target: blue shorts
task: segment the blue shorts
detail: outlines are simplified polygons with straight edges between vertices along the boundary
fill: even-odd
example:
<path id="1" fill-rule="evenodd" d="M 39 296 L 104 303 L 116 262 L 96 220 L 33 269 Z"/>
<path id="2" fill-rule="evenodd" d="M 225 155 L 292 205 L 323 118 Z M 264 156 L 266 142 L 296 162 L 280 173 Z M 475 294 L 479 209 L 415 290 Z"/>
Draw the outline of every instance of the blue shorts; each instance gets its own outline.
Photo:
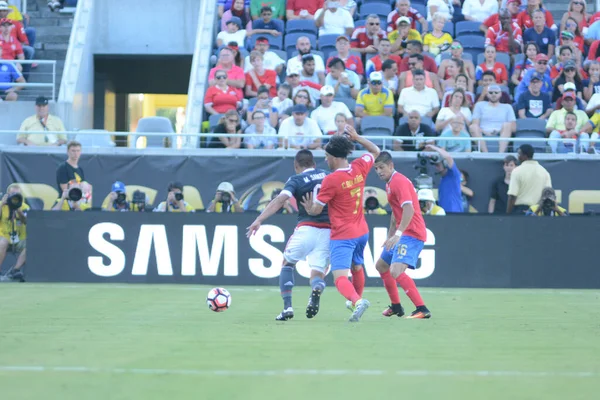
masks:
<path id="1" fill-rule="evenodd" d="M 337 270 L 350 269 L 352 264 L 359 265 L 364 264 L 364 249 L 368 242 L 369 235 L 368 233 L 355 239 L 330 240 L 330 258 L 331 270 L 333 271 Z"/>
<path id="2" fill-rule="evenodd" d="M 390 251 L 389 251 L 384 248 L 381 254 L 380 258 L 389 265 L 396 263 L 403 263 L 412 269 L 416 269 L 418 258 L 424 246 L 424 242 L 412 237 L 402 235 L 397 245 Z"/>

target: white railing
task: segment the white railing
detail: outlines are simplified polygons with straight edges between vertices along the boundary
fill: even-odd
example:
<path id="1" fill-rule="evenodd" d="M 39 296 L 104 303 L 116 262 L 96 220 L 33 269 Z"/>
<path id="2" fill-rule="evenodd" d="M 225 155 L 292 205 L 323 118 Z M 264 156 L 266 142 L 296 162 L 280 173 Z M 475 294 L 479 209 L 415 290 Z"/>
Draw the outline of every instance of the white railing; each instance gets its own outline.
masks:
<path id="1" fill-rule="evenodd" d="M 28 90 L 17 92 L 20 100 L 35 100 L 36 97 L 42 96 L 56 100 L 56 60 L 15 60 L 13 64 L 28 64 L 51 65 L 52 69 L 52 73 L 38 72 L 32 69 L 29 73 L 29 79 L 27 82 L 23 83 L 16 82 L 8 83 L 3 83 L 4 85 L 22 88 Z M 36 78 L 40 78 L 44 79 L 48 77 L 49 74 L 52 82 L 46 83 L 30 83 L 29 80 L 35 80 Z M 3 63 L 7 63 L 11 61 L 3 60 Z"/>

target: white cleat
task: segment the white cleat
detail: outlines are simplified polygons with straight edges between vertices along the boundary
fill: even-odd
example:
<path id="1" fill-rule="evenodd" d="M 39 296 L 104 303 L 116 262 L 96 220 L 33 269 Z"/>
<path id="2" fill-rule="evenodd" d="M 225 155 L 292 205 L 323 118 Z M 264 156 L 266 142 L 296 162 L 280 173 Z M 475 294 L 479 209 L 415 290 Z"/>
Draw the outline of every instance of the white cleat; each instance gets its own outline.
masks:
<path id="1" fill-rule="evenodd" d="M 294 312 L 292 307 L 289 307 L 285 309 L 276 317 L 276 321 L 286 321 L 292 319 L 294 316 Z"/>
<path id="2" fill-rule="evenodd" d="M 352 303 L 352 301 L 348 300 L 346 302 L 346 308 L 352 312 L 354 312 L 355 311 L 355 307 Z"/>
<path id="3" fill-rule="evenodd" d="M 364 313 L 369 307 L 371 303 L 367 300 L 365 299 L 361 299 L 357 301 L 355 305 L 355 309 L 351 316 L 349 320 L 349 322 L 358 322 Z"/>

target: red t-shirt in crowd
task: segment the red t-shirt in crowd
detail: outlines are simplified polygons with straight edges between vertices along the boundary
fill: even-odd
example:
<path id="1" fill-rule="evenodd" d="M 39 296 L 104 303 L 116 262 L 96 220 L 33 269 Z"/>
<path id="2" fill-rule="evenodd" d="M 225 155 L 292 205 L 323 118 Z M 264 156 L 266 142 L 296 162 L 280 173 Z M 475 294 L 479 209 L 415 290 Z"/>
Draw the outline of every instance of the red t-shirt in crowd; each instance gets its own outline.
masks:
<path id="1" fill-rule="evenodd" d="M 390 33 L 397 29 L 397 21 L 401 16 L 398 9 L 394 9 L 387 17 L 387 32 Z M 408 11 L 406 16 L 411 22 L 411 29 L 416 29 L 416 23 L 423 17 L 418 10 L 414 9 L 415 8 L 410 7 Z"/>
<path id="2" fill-rule="evenodd" d="M 501 84 L 503 84 L 503 81 L 508 81 L 508 73 L 505 65 L 499 62 L 495 63 L 492 69 L 488 68 L 485 62 L 477 66 L 483 71 L 481 72 L 485 72 L 489 70 L 493 71 L 496 76 L 496 83 Z"/>
<path id="3" fill-rule="evenodd" d="M 526 9 L 518 14 L 517 18 L 517 22 L 520 27 L 523 31 L 526 29 L 533 27 L 533 22 L 531 16 L 527 13 Z M 542 8 L 541 10 L 545 13 L 546 26 L 550 28 L 554 25 L 554 20 L 551 12 Z"/>
<path id="4" fill-rule="evenodd" d="M 262 75 L 255 74 L 257 79 L 261 85 L 267 84 L 271 86 L 269 90 L 269 96 L 273 98 L 277 96 L 277 92 L 276 83 L 277 73 L 273 70 L 269 70 L 265 69 L 264 74 Z M 246 86 L 250 86 L 251 90 L 255 91 L 259 90 L 258 89 L 255 84 L 250 72 L 245 74 L 245 81 Z"/>
<path id="5" fill-rule="evenodd" d="M 13 60 L 17 58 L 17 56 L 23 55 L 23 49 L 16 36 L 11 34 L 7 40 L 4 39 L 2 35 L 0 35 L 0 46 L 2 46 L 2 59 L 9 60 Z"/>
<path id="6" fill-rule="evenodd" d="M 367 34 L 367 30 L 365 26 L 362 26 L 355 29 L 352 35 L 351 40 L 351 48 L 365 48 L 373 44 L 373 38 L 370 38 Z M 380 39 L 387 37 L 387 33 L 382 29 L 380 29 L 377 35 Z"/>
<path id="7" fill-rule="evenodd" d="M 489 28 L 486 34 L 485 46 L 491 45 L 495 47 L 498 52 L 510 53 L 508 43 L 508 33 L 502 30 L 502 27 L 500 23 L 498 23 L 493 26 Z M 513 31 L 513 37 L 515 41 L 522 44 L 523 41 L 522 36 L 522 32 L 520 28 L 516 23 L 512 23 Z"/>
<path id="8" fill-rule="evenodd" d="M 424 242 L 427 236 L 425 223 L 421 212 L 419 212 L 420 207 L 417 194 L 414 186 L 410 180 L 405 176 L 395 171 L 390 179 L 386 184 L 386 189 L 388 201 L 392 210 L 396 223 L 396 228 L 398 228 L 402 219 L 403 213 L 403 205 L 410 203 L 413 205 L 415 212 L 407 228 L 402 233 L 402 235 L 413 237 Z"/>
<path id="9" fill-rule="evenodd" d="M 438 72 L 438 68 L 436 63 L 434 59 L 426 55 L 423 55 L 424 58 L 423 63 L 423 68 L 428 71 L 437 74 Z M 404 57 L 399 65 L 399 69 L 398 71 L 399 73 L 404 72 L 409 70 L 408 62 L 410 57 L 406 56 L 408 57 Z"/>
<path id="10" fill-rule="evenodd" d="M 364 75 L 364 68 L 361 57 L 354 54 L 349 54 L 348 59 L 344 60 L 346 68 L 360 75 Z M 326 64 L 326 69 L 329 73 L 329 66 L 328 68 L 329 62 L 335 57 L 333 55 L 327 59 Z M 340 56 L 335 56 L 336 58 Z"/>
<path id="11" fill-rule="evenodd" d="M 316 11 L 322 8 L 324 4 L 324 0 L 287 0 L 286 5 L 286 10 L 293 10 L 295 15 L 299 15 L 301 10 L 303 9 L 307 10 L 310 15 L 315 15 Z"/>
<path id="12" fill-rule="evenodd" d="M 237 65 L 232 65 L 232 67 L 228 70 L 225 71 L 227 71 L 228 79 L 231 80 L 245 80 L 245 76 L 243 68 L 236 66 Z M 216 71 L 221 70 L 225 70 L 221 65 L 217 65 L 209 71 L 209 80 L 213 80 L 215 75 Z"/>
<path id="13" fill-rule="evenodd" d="M 483 26 L 484 25 L 488 28 L 497 24 L 500 22 L 499 15 L 498 13 L 492 15 L 485 20 L 483 22 Z M 514 23 L 518 23 L 518 15 L 520 14 L 515 14 L 514 16 L 513 14 L 512 22 Z"/>
<path id="14" fill-rule="evenodd" d="M 243 98 L 241 90 L 233 87 L 228 86 L 224 91 L 216 86 L 210 86 L 205 95 L 204 104 L 212 106 L 214 110 L 221 114 L 231 110 L 237 110 L 237 101 L 242 101 Z"/>
<path id="15" fill-rule="evenodd" d="M 382 56 L 378 55 L 370 59 L 373 65 L 375 71 L 381 71 L 382 69 L 382 64 L 381 57 Z M 402 58 L 396 55 L 390 55 L 389 54 L 388 59 L 393 59 L 391 60 L 395 61 L 398 66 L 398 74 L 400 74 L 400 66 L 402 62 Z"/>

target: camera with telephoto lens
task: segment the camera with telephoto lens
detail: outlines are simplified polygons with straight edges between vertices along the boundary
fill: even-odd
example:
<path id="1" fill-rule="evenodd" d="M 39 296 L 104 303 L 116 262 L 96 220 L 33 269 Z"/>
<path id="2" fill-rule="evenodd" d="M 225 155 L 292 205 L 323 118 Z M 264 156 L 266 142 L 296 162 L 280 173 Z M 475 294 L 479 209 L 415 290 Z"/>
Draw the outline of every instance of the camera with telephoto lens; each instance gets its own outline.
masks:
<path id="1" fill-rule="evenodd" d="M 226 204 L 230 203 L 231 201 L 231 194 L 228 192 L 225 191 L 221 193 L 221 198 L 220 202 Z"/>
<path id="2" fill-rule="evenodd" d="M 23 198 L 22 194 L 18 193 L 12 193 L 14 194 L 8 196 L 7 199 L 7 204 L 10 210 L 13 211 L 18 209 L 22 206 L 23 202 Z"/>
<path id="3" fill-rule="evenodd" d="M 378 199 L 374 196 L 370 196 L 365 199 L 365 209 L 368 211 L 372 211 L 378 209 L 380 206 Z"/>
<path id="4" fill-rule="evenodd" d="M 174 192 L 174 197 L 176 201 L 181 201 L 185 198 L 184 197 L 183 193 L 176 192 L 175 194 Z"/>
<path id="5" fill-rule="evenodd" d="M 116 201 L 115 199 L 116 204 L 121 205 L 126 203 L 126 194 L 118 191 Z"/>
<path id="6" fill-rule="evenodd" d="M 414 180 L 414 185 L 417 190 L 424 189 L 433 189 L 433 177 L 428 174 L 429 170 L 429 164 L 435 164 L 439 159 L 439 155 L 436 153 L 417 153 L 417 164 L 413 167 L 420 173 Z"/>
<path id="7" fill-rule="evenodd" d="M 132 195 L 132 199 L 131 203 L 137 206 L 138 211 L 143 212 L 141 211 L 146 211 L 146 195 L 143 191 L 135 190 Z"/>
<path id="8" fill-rule="evenodd" d="M 69 189 L 68 194 L 68 199 L 74 202 L 80 201 L 83 196 L 83 193 L 81 189 L 76 187 Z"/>
<path id="9" fill-rule="evenodd" d="M 555 207 L 556 204 L 555 204 L 554 200 L 553 200 L 549 198 L 545 198 L 542 204 L 542 211 L 544 215 L 549 216 L 550 216 Z"/>

